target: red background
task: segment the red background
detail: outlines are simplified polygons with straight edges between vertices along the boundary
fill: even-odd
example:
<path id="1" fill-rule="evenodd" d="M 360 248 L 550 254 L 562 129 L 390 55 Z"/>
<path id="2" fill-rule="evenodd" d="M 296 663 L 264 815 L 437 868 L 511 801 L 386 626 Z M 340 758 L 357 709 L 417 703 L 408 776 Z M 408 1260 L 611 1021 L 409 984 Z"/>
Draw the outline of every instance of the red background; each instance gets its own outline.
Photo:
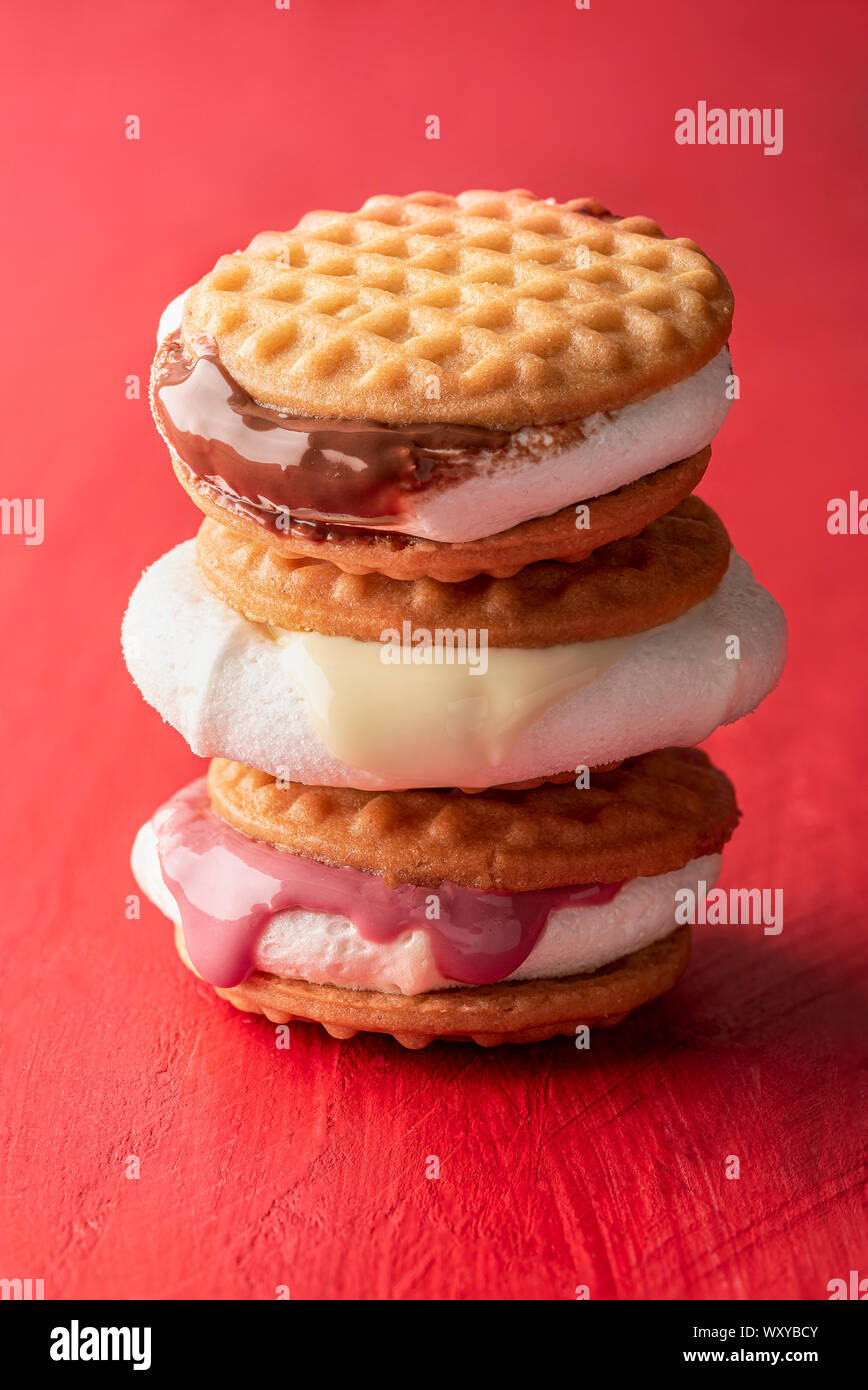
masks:
<path id="1" fill-rule="evenodd" d="M 829 537 L 826 501 L 867 485 L 864 466 L 865 336 L 864 4 L 730 0 L 726 5 L 598 0 L 581 13 L 567 0 L 323 3 L 149 2 L 22 6 L 2 20 L 4 160 L 3 495 L 46 499 L 45 544 L 2 536 L 4 1021 L 7 1038 L 2 1277 L 44 1277 L 47 1297 L 271 1298 L 282 1284 L 297 1298 L 568 1299 L 585 1283 L 593 1298 L 826 1297 L 827 1280 L 867 1266 L 860 1194 L 859 1072 L 864 1075 L 865 537 Z M 290 1051 L 275 1051 L 273 1027 L 238 1015 L 180 967 L 164 920 L 145 903 L 140 922 L 125 919 L 130 840 L 156 803 L 196 772 L 197 760 L 141 701 L 121 665 L 117 628 L 140 569 L 195 529 L 199 517 L 175 483 L 143 400 L 125 400 L 126 376 L 147 377 L 157 315 L 169 299 L 260 228 L 289 226 L 309 207 L 354 208 L 371 192 L 525 186 L 561 198 L 594 193 L 619 211 L 653 214 L 671 234 L 690 234 L 725 267 L 737 294 L 734 350 L 742 387 L 702 489 L 791 618 L 792 655 L 785 681 L 757 715 L 709 741 L 736 783 L 745 819 L 726 857 L 724 885 L 784 888 L 784 934 L 765 938 L 756 928 L 698 929 L 693 970 L 676 992 L 578 1053 L 567 1041 L 490 1053 L 453 1045 L 410 1055 L 382 1038 L 338 1043 L 317 1029 L 294 1025 Z M 674 111 L 699 101 L 784 108 L 784 152 L 675 145 Z M 424 139 L 427 115 L 441 117 L 440 142 Z M 123 137 L 128 114 L 141 118 L 139 142 Z M 138 1182 L 123 1175 L 128 1154 L 142 1160 Z M 741 1158 L 741 1180 L 723 1177 L 730 1154 Z M 441 1180 L 425 1180 L 430 1154 L 441 1158 Z"/>

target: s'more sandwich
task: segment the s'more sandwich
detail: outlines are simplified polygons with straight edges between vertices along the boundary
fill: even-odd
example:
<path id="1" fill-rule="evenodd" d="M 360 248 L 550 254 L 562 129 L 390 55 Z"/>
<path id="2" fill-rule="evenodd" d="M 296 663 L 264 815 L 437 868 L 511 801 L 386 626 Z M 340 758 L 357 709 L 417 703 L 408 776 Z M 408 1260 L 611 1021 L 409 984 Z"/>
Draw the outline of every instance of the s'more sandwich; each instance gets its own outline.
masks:
<path id="1" fill-rule="evenodd" d="M 616 217 L 594 199 L 541 200 L 524 190 L 372 197 L 356 213 L 310 212 L 289 232 L 265 232 L 218 264 L 163 313 L 151 381 L 152 410 L 177 478 L 204 516 L 198 532 L 147 569 L 131 599 L 122 631 L 127 666 L 143 695 L 209 764 L 207 775 L 167 800 L 137 834 L 132 867 L 143 890 L 173 923 L 181 960 L 237 1006 L 277 1021 L 316 1020 L 338 1039 L 370 1030 L 417 1049 L 436 1039 L 528 1043 L 616 1022 L 671 987 L 688 964 L 690 933 L 674 912 L 679 891 L 714 882 L 739 814 L 730 782 L 694 744 L 753 710 L 777 682 L 786 656 L 783 613 L 732 547 L 723 521 L 695 494 L 735 392 L 728 342 L 734 301 L 725 276 L 690 239 L 667 237 L 649 217 Z"/>

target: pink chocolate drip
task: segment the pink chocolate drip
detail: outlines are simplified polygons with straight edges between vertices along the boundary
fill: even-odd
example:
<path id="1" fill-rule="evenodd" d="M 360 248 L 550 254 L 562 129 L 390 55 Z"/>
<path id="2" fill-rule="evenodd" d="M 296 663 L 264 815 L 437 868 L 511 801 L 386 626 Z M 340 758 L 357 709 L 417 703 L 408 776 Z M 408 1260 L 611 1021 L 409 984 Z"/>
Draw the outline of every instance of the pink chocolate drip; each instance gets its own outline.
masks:
<path id="1" fill-rule="evenodd" d="M 250 838 L 211 812 L 205 778 L 185 788 L 160 808 L 153 819 L 162 877 L 178 906 L 188 953 L 197 971 L 215 986 L 228 987 L 241 983 L 254 968 L 257 943 L 272 917 L 280 911 L 299 909 L 344 915 L 368 942 L 391 943 L 407 930 L 426 930 L 437 969 L 444 978 L 469 985 L 489 984 L 509 976 L 528 958 L 551 912 L 562 907 L 605 905 L 620 891 L 621 883 L 560 887 L 516 893 L 482 892 L 445 881 L 435 890 L 406 884 L 390 889 L 378 876 L 348 867 L 334 868 Z M 427 917 L 433 898 L 439 903 L 439 919 Z"/>

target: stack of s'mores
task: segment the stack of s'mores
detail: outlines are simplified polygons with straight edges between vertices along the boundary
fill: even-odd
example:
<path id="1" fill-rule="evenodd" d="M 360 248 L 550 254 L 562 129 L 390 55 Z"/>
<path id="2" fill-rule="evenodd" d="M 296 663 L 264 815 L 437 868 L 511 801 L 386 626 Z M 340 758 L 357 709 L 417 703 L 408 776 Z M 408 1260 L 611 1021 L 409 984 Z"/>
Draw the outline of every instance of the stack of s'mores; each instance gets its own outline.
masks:
<path id="1" fill-rule="evenodd" d="M 560 204 L 521 191 L 372 197 L 357 213 L 310 212 L 292 231 L 257 235 L 246 250 L 228 255 L 164 313 L 152 379 L 152 407 L 179 481 L 206 516 L 197 535 L 152 565 L 135 590 L 123 625 L 126 662 L 143 695 L 210 764 L 207 775 L 162 805 L 136 838 L 132 867 L 143 890 L 174 923 L 181 959 L 237 1006 L 277 1021 L 315 1020 L 338 1039 L 373 1030 L 415 1049 L 435 1038 L 530 1042 L 616 1021 L 672 986 L 687 964 L 690 932 L 675 913 L 680 890 L 713 885 L 738 813 L 731 784 L 693 744 L 751 711 L 776 683 L 785 658 L 785 619 L 731 546 L 723 522 L 694 493 L 736 389 L 728 349 L 733 299 L 725 277 L 690 239 L 668 239 L 648 217 L 615 217 L 593 199 Z"/>

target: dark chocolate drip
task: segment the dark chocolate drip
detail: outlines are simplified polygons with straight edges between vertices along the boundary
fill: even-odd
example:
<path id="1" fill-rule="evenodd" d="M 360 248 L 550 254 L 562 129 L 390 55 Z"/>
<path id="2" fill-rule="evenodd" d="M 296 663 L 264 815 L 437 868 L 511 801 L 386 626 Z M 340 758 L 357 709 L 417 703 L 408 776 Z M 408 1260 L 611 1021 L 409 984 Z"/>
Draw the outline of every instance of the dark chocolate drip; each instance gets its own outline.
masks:
<path id="1" fill-rule="evenodd" d="M 178 331 L 161 345 L 154 367 L 153 398 L 158 421 L 177 455 L 196 477 L 218 488 L 233 505 L 259 513 L 257 519 L 286 531 L 274 514 L 283 508 L 303 518 L 332 521 L 393 521 L 407 515 L 410 495 L 434 484 L 437 467 L 454 461 L 458 455 L 504 447 L 510 432 L 449 424 L 394 426 L 367 420 L 314 418 L 291 415 L 257 403 L 227 372 L 211 339 L 201 339 L 195 356 L 188 356 Z"/>
<path id="2" fill-rule="evenodd" d="M 379 544 L 394 552 L 405 549 L 415 538 L 406 534 L 363 525 L 362 520 L 353 523 L 325 518 L 298 515 L 287 509 L 283 510 L 267 504 L 258 504 L 230 494 L 217 480 L 199 478 L 184 464 L 185 472 L 191 481 L 195 480 L 195 490 L 208 497 L 215 504 L 231 514 L 243 515 L 276 536 L 318 544 L 337 543 L 360 537 L 377 540 Z"/>

